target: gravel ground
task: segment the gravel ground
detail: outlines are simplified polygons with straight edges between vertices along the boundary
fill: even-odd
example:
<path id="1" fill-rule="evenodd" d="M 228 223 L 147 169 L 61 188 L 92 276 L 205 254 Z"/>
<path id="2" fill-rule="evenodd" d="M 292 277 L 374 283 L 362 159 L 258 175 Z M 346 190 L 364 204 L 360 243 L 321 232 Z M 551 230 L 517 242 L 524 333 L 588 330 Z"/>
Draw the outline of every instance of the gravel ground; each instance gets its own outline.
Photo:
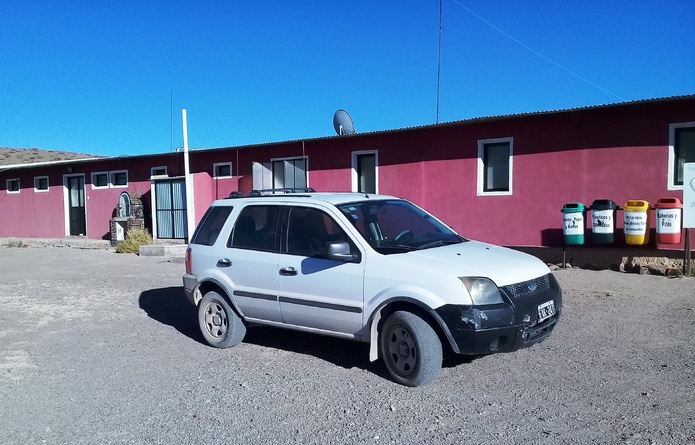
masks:
<path id="1" fill-rule="evenodd" d="M 193 307 L 186 301 L 181 285 L 182 263 L 159 257 L 141 257 L 104 250 L 49 248 L 0 248 L 0 444 L 152 443 L 321 444 L 583 443 L 679 444 L 695 441 L 695 279 L 625 274 L 610 271 L 560 270 L 555 272 L 564 290 L 564 315 L 552 338 L 534 347 L 512 353 L 446 362 L 438 380 L 424 387 L 410 388 L 393 383 L 381 362 L 369 363 L 367 345 L 271 328 L 252 328 L 241 345 L 222 351 L 203 345 Z"/>

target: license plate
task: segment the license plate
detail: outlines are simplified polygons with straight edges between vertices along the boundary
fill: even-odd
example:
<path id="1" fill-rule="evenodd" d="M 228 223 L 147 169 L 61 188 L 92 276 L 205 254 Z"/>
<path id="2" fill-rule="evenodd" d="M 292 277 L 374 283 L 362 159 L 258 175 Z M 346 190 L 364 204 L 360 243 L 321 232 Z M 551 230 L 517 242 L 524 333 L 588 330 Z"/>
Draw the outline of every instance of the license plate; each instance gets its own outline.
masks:
<path id="1" fill-rule="evenodd" d="M 553 316 L 556 312 L 554 304 L 554 301 L 551 300 L 542 304 L 538 306 L 538 322 L 541 322 Z"/>

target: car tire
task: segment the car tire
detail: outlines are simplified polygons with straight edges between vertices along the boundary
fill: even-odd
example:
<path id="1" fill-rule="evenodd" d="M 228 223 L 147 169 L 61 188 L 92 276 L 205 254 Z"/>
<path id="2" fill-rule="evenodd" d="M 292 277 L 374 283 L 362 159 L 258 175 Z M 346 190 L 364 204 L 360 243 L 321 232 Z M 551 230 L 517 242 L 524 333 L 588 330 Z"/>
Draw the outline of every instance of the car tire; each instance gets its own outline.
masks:
<path id="1" fill-rule="evenodd" d="M 243 321 L 225 298 L 215 291 L 209 291 L 201 300 L 198 307 L 198 319 L 201 332 L 207 343 L 213 347 L 222 348 L 227 348 L 232 347 L 240 343 L 244 338 L 246 331 L 246 327 Z"/>
<path id="2" fill-rule="evenodd" d="M 441 370 L 443 354 L 441 341 L 432 327 L 420 317 L 410 312 L 404 311 L 397 311 L 390 315 L 384 322 L 380 335 L 380 345 L 382 357 L 387 369 L 395 381 L 401 384 L 414 387 L 423 385 L 434 381 Z"/>

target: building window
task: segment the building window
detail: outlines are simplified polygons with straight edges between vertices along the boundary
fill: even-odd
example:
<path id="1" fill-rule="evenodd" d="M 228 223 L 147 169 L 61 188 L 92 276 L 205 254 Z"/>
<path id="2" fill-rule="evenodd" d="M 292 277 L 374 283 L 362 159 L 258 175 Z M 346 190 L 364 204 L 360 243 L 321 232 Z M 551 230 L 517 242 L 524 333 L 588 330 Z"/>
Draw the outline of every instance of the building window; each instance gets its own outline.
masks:
<path id="1" fill-rule="evenodd" d="M 48 176 L 38 176 L 34 178 L 34 188 L 35 192 L 44 192 L 49 190 L 49 187 Z"/>
<path id="2" fill-rule="evenodd" d="M 478 195 L 512 195 L 513 138 L 499 138 L 499 139 L 478 140 Z"/>
<path id="3" fill-rule="evenodd" d="M 264 189 L 274 189 L 289 188 L 302 189 L 308 187 L 308 180 L 307 176 L 308 166 L 308 157 L 300 157 L 298 158 L 292 158 L 274 159 L 269 162 L 265 163 L 254 162 L 252 171 L 253 189 L 259 190 Z"/>
<path id="4" fill-rule="evenodd" d="M 13 178 L 15 179 L 7 179 L 6 182 L 6 187 L 7 193 L 19 193 L 20 191 L 20 183 L 18 178 Z"/>
<path id="5" fill-rule="evenodd" d="M 167 166 L 158 166 L 156 167 L 151 167 L 151 177 L 160 176 L 168 176 Z"/>
<path id="6" fill-rule="evenodd" d="M 127 187 L 128 183 L 128 170 L 117 170 L 119 171 L 101 172 L 95 172 L 91 174 L 92 189 L 96 189 L 112 187 Z"/>
<path id="7" fill-rule="evenodd" d="M 370 193 L 374 194 L 378 193 L 378 179 L 377 174 L 378 160 L 377 151 L 357 151 L 352 153 L 352 192 Z"/>
<path id="8" fill-rule="evenodd" d="M 683 188 L 683 178 L 684 164 L 687 163 L 695 162 L 695 122 L 672 124 L 669 127 L 669 155 L 668 190 L 679 190 Z"/>
<path id="9" fill-rule="evenodd" d="M 119 171 L 110 171 L 110 177 L 111 183 L 109 184 L 113 187 L 126 187 L 128 184 L 128 177 L 127 170 L 123 170 Z"/>
<path id="10" fill-rule="evenodd" d="M 284 188 L 303 188 L 307 187 L 306 174 L 306 163 L 305 158 L 299 158 L 295 159 L 288 159 L 272 161 L 273 169 L 273 188 L 277 189 Z"/>
<path id="11" fill-rule="evenodd" d="M 108 172 L 96 172 L 91 174 L 91 181 L 93 189 L 100 188 L 105 188 L 109 186 L 108 177 Z"/>
<path id="12" fill-rule="evenodd" d="M 272 161 L 273 180 L 273 189 L 290 188 L 302 189 L 307 187 L 306 166 L 306 160 L 305 156 L 300 158 L 284 159 Z"/>
<path id="13" fill-rule="evenodd" d="M 232 162 L 226 162 L 224 163 L 213 163 L 213 178 L 228 178 L 232 177 Z"/>

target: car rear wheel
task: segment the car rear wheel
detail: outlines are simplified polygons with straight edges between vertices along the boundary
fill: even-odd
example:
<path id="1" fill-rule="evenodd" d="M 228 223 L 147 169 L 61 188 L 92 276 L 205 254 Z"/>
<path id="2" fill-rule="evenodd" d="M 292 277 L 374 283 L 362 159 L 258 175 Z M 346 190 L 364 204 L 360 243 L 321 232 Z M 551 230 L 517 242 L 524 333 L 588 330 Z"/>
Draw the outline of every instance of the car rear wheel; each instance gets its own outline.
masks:
<path id="1" fill-rule="evenodd" d="M 233 309 L 225 298 L 216 292 L 210 291 L 202 298 L 198 307 L 198 319 L 200 328 L 203 336 L 209 345 L 219 348 L 227 348 L 235 346 L 243 340 L 246 332 L 246 327 L 243 321 Z"/>
<path id="2" fill-rule="evenodd" d="M 390 315 L 385 321 L 381 331 L 380 340 L 380 345 L 382 357 L 389 372 L 396 382 L 409 386 L 420 386 L 431 382 L 435 380 L 442 366 L 442 346 L 438 336 L 430 325 L 424 320 L 411 312 L 397 311 Z"/>

